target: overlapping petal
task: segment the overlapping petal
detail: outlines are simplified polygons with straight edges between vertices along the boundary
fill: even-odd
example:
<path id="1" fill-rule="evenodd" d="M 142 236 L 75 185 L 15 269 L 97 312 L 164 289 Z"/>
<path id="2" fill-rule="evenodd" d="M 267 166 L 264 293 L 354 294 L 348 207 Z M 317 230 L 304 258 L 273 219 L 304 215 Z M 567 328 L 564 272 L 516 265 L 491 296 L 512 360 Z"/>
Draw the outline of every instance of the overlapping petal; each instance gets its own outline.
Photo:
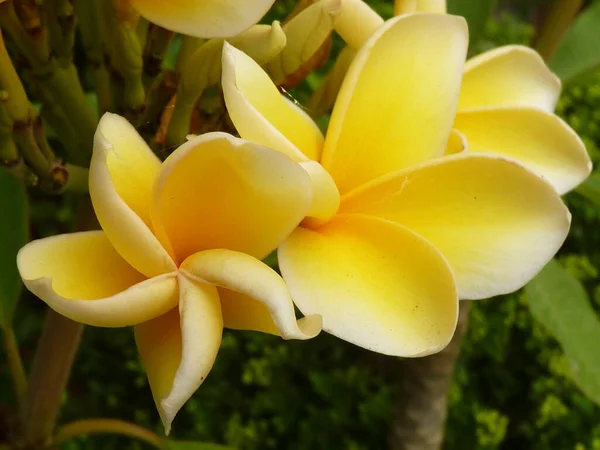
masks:
<path id="1" fill-rule="evenodd" d="M 452 129 L 447 141 L 445 150 L 444 155 L 451 155 L 463 152 L 466 152 L 469 148 L 468 142 L 464 134 L 458 130 Z"/>
<path id="2" fill-rule="evenodd" d="M 446 260 L 432 245 L 405 227 L 381 219 L 356 215 L 339 215 L 330 222 L 315 230 L 299 227 L 280 247 L 278 253 L 281 271 L 300 310 L 306 314 L 321 314 L 323 318 L 323 329 L 343 339 L 370 350 L 397 356 L 419 356 L 436 352 L 446 346 L 453 334 L 457 319 L 458 299 L 455 282 Z"/>
<path id="3" fill-rule="evenodd" d="M 160 162 L 131 124 L 118 115 L 107 113 L 101 118 L 95 137 L 94 150 L 90 167 L 89 182 L 90 195 L 97 218 L 111 243 L 123 258 L 139 271 L 149 277 L 173 271 L 176 267 L 171 258 L 156 238 L 149 227 L 151 222 L 149 205 L 152 192 L 152 186 L 160 168 Z"/>
<path id="4" fill-rule="evenodd" d="M 335 28 L 345 42 L 351 47 L 356 50 L 360 49 L 370 36 L 379 28 L 383 25 L 384 21 L 364 0 L 342 0 L 342 5 L 341 12 L 335 24 Z"/>
<path id="5" fill-rule="evenodd" d="M 532 107 L 507 107 L 496 108 L 471 109 L 457 114 L 455 125 L 466 137 L 471 152 L 488 152 L 510 157 L 524 164 L 553 184 L 560 194 L 564 194 L 578 185 L 588 176 L 591 170 L 591 162 L 583 143 L 574 131 L 563 121 L 553 114 Z"/>
<path id="6" fill-rule="evenodd" d="M 561 85 L 560 81 L 548 68 L 539 54 L 528 47 L 512 45 L 497 48 L 481 54 L 467 61 L 459 101 L 459 109 L 490 106 L 530 106 L 549 112 L 553 111 L 560 94 Z"/>
<path id="7" fill-rule="evenodd" d="M 275 0 L 179 0 L 172 2 L 161 0 L 131 0 L 134 7 L 147 19 L 167 29 L 181 33 L 203 38 L 220 37 L 228 37 L 236 35 L 258 22 L 267 12 Z"/>
<path id="8" fill-rule="evenodd" d="M 260 261 L 246 254 L 223 249 L 214 249 L 197 253 L 186 259 L 181 266 L 181 270 L 200 280 L 213 284 L 231 291 L 225 295 L 227 303 L 225 309 L 227 317 L 236 328 L 253 329 L 259 331 L 272 330 L 271 324 L 266 320 L 264 309 L 251 302 L 244 305 L 245 299 L 249 298 L 264 305 L 272 318 L 271 322 L 276 325 L 280 335 L 285 339 L 308 339 L 317 335 L 321 329 L 321 317 L 313 315 L 308 316 L 296 321 L 292 299 L 284 282 L 275 271 Z M 239 311 L 231 311 L 234 303 L 241 305 Z M 241 311 L 249 314 L 242 318 Z"/>
<path id="9" fill-rule="evenodd" d="M 151 213 L 156 234 L 166 248 L 170 249 L 178 264 L 195 252 L 208 249 L 223 248 L 238 251 L 262 258 L 269 254 L 294 228 L 303 218 L 312 200 L 311 181 L 305 170 L 286 156 L 272 150 L 234 137 L 224 133 L 209 133 L 192 138 L 183 145 L 164 162 L 155 185 Z"/>
<path id="10" fill-rule="evenodd" d="M 149 280 L 130 266 L 114 249 L 102 231 L 92 231 L 55 236 L 31 242 L 20 250 L 17 260 L 19 271 L 27 288 L 43 300 L 55 311 L 73 320 L 90 325 L 108 327 L 120 327 L 134 325 L 154 318 L 173 308 L 177 303 L 177 288 L 175 275 L 169 274 L 156 277 Z"/>
<path id="11" fill-rule="evenodd" d="M 327 133 L 322 159 L 323 166 L 330 172 L 342 194 L 381 175 L 442 155 L 451 129 L 457 103 L 468 41 L 467 28 L 463 18 L 438 14 L 416 14 L 399 16 L 386 22 L 359 51 L 352 63 L 337 98 Z"/>
<path id="12" fill-rule="evenodd" d="M 296 161 L 302 161 L 308 159 L 319 160 L 323 144 L 323 136 L 316 124 L 303 110 L 283 97 L 264 70 L 251 58 L 241 51 L 226 43 L 223 48 L 222 73 L 222 81 L 223 93 L 229 114 L 241 137 L 277 150 L 287 155 Z"/>
<path id="13" fill-rule="evenodd" d="M 496 155 L 468 154 L 449 156 L 378 180 L 351 193 L 344 198 L 340 208 L 342 212 L 367 214 L 390 220 L 410 228 L 432 243 L 448 260 L 456 277 L 461 298 L 478 299 L 511 292 L 521 287 L 537 274 L 559 249 L 567 235 L 570 223 L 570 214 L 553 187 L 548 183 L 519 164 Z"/>
<path id="14" fill-rule="evenodd" d="M 146 370 L 153 395 L 167 434 L 169 433 L 174 416 L 202 383 L 212 368 L 221 342 L 223 323 L 217 289 L 211 285 L 188 279 L 183 275 L 179 275 L 179 307 L 151 321 L 141 324 L 135 328 L 136 343 Z"/>

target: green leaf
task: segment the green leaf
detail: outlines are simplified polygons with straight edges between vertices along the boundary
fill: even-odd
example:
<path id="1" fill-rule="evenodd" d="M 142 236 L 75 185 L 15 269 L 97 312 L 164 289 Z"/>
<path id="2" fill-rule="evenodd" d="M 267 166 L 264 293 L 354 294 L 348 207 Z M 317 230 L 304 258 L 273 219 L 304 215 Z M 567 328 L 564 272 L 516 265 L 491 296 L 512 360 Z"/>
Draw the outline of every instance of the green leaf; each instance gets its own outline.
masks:
<path id="1" fill-rule="evenodd" d="M 234 448 L 217 444 L 200 442 L 186 441 L 167 441 L 165 450 L 235 450 Z"/>
<path id="2" fill-rule="evenodd" d="M 560 43 L 556 52 L 549 62 L 550 67 L 558 76 L 565 83 L 573 80 L 595 69 L 600 68 L 600 2 L 593 3 L 579 15 L 567 32 L 565 36 Z"/>
<path id="3" fill-rule="evenodd" d="M 10 327 L 16 304 L 19 298 L 22 285 L 16 264 L 16 257 L 18 250 L 28 241 L 28 212 L 26 191 L 23 183 L 9 174 L 4 169 L 0 168 L 0 291 L 0 328 L 6 328 Z"/>
<path id="4" fill-rule="evenodd" d="M 529 283 L 525 289 L 525 293 L 533 316 L 548 329 L 561 345 L 569 362 L 571 375 L 578 387 L 593 401 L 600 404 L 600 353 L 597 348 L 600 341 L 600 321 L 595 311 L 591 306 L 587 295 L 581 283 L 556 261 L 551 261 L 534 280 Z"/>
<path id="5" fill-rule="evenodd" d="M 592 174 L 588 179 L 577 188 L 576 192 L 597 205 L 600 205 L 600 174 Z"/>
<path id="6" fill-rule="evenodd" d="M 476 42 L 484 31 L 485 25 L 493 10 L 495 5 L 495 0 L 448 0 L 447 5 L 448 13 L 465 17 L 468 23 L 469 29 L 470 42 L 472 43 Z"/>

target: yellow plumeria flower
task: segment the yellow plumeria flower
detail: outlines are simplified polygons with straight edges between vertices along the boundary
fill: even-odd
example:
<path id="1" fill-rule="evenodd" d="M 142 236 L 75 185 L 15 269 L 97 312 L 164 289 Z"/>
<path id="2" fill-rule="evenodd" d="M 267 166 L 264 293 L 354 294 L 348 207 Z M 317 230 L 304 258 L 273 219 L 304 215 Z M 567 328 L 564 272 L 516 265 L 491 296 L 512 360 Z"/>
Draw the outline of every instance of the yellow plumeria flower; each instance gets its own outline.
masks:
<path id="1" fill-rule="evenodd" d="M 259 66 L 239 50 L 226 45 L 223 57 L 223 92 L 230 116 L 242 137 L 280 150 L 305 166 L 321 164 L 325 171 L 313 179 L 315 202 L 330 207 L 317 219 L 308 217 L 279 248 L 279 265 L 297 306 L 306 314 L 317 313 L 323 315 L 323 329 L 341 338 L 371 350 L 391 355 L 414 356 L 440 351 L 452 337 L 457 318 L 458 298 L 479 299 L 510 292 L 522 287 L 552 258 L 567 236 L 571 216 L 552 185 L 519 164 L 500 155 L 465 152 L 444 157 L 455 116 L 468 41 L 466 22 L 461 18 L 438 14 L 421 14 L 396 17 L 378 29 L 357 54 L 349 70 L 335 104 L 325 139 L 311 120 L 299 107 L 282 97 Z M 342 200 L 329 187 L 327 176 L 334 181 Z"/>
<path id="2" fill-rule="evenodd" d="M 578 186 L 591 173 L 592 165 L 583 143 L 574 131 L 561 119 L 553 113 L 561 88 L 560 80 L 551 72 L 537 52 L 525 46 L 509 45 L 485 52 L 466 62 L 454 127 L 453 139 L 449 144 L 448 153 L 466 150 L 471 152 L 494 153 L 515 159 L 552 183 L 561 195 Z M 342 11 L 336 23 L 336 29 L 351 47 L 358 49 L 385 22 L 363 0 L 343 0 Z M 446 7 L 445 0 L 400 0 L 396 2 L 397 14 L 416 11 L 445 13 Z"/>
<path id="3" fill-rule="evenodd" d="M 273 4 L 275 0 L 179 0 L 175 1 L 155 0 L 130 0 L 141 15 L 150 21 L 170 30 L 189 35 L 204 38 L 222 38 L 236 35 L 247 29 L 259 21 L 268 11 Z"/>
<path id="4" fill-rule="evenodd" d="M 18 253 L 18 267 L 26 287 L 60 314 L 84 324 L 107 327 L 135 326 L 136 341 L 160 415 L 168 433 L 174 416 L 210 372 L 220 344 L 223 327 L 261 331 L 280 335 L 285 338 L 308 339 L 320 331 L 320 317 L 306 317 L 297 322 L 291 297 L 279 275 L 259 260 L 275 249 L 303 218 L 311 201 L 310 181 L 305 171 L 287 157 L 270 149 L 221 133 L 211 133 L 191 138 L 161 164 L 137 132 L 124 118 L 108 113 L 101 120 L 96 134 L 90 172 L 90 195 L 102 230 L 60 235 L 30 242 Z"/>

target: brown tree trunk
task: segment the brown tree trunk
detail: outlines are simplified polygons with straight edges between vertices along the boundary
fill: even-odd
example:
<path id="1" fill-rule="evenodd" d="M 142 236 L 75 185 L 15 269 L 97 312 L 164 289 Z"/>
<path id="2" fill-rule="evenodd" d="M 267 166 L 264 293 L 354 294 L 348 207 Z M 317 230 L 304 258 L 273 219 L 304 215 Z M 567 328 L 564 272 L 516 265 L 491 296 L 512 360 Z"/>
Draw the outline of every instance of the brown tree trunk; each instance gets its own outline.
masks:
<path id="1" fill-rule="evenodd" d="M 461 344 L 467 328 L 468 317 L 471 306 L 471 301 L 461 301 L 457 327 L 454 337 L 448 346 L 440 353 L 422 358 L 402 360 L 400 389 L 396 401 L 388 440 L 390 450 L 438 450 L 442 444 L 447 413 L 448 391 L 454 370 L 460 351 Z"/>

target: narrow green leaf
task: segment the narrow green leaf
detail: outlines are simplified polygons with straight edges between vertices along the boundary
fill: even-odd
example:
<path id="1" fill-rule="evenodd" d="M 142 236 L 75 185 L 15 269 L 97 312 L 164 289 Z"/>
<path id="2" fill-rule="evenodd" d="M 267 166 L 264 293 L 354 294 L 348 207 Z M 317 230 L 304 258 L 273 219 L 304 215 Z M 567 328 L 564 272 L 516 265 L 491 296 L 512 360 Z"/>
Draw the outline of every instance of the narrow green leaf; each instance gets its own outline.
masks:
<path id="1" fill-rule="evenodd" d="M 558 341 L 562 347 L 569 362 L 572 378 L 585 395 L 600 405 L 600 353 L 597 346 L 600 341 L 600 321 L 596 313 L 591 306 L 583 286 L 556 261 L 551 261 L 542 271 L 525 289 L 530 309 L 534 317 L 548 329 Z"/>
<path id="2" fill-rule="evenodd" d="M 556 73 L 563 82 L 569 82 L 595 69 L 600 68 L 600 2 L 595 2 L 581 13 L 567 32 L 549 63 L 550 68 Z"/>
<path id="3" fill-rule="evenodd" d="M 20 294 L 21 286 L 21 281 L 16 264 L 16 257 L 18 250 L 28 241 L 28 214 L 26 190 L 23 183 L 10 175 L 5 170 L 0 168 L 0 328 L 6 328 L 10 327 L 14 310 Z"/>
<path id="4" fill-rule="evenodd" d="M 234 448 L 217 444 L 207 443 L 202 442 L 182 441 L 167 441 L 165 450 L 235 450 Z"/>
<path id="5" fill-rule="evenodd" d="M 484 31 L 485 25 L 493 10 L 495 5 L 495 0 L 448 0 L 447 5 L 448 13 L 465 17 L 469 26 L 470 43 L 476 42 Z"/>
<path id="6" fill-rule="evenodd" d="M 592 174 L 588 179 L 577 188 L 576 191 L 578 193 L 592 202 L 600 206 L 600 174 Z"/>

